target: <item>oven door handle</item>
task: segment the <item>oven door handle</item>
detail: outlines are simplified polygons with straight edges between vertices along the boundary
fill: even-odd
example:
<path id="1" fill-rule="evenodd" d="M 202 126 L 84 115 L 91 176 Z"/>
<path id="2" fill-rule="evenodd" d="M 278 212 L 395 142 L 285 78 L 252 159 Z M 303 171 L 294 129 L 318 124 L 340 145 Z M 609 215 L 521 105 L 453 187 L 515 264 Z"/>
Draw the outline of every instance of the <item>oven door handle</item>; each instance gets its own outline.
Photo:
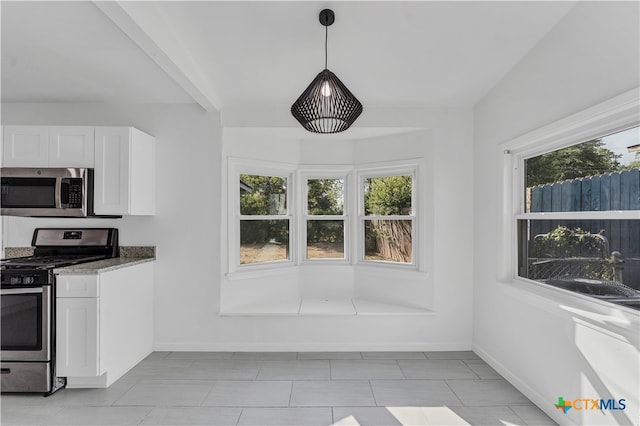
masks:
<path id="1" fill-rule="evenodd" d="M 44 291 L 43 287 L 38 287 L 36 288 L 22 288 L 2 289 L 0 290 L 0 294 L 4 295 L 21 294 L 30 294 L 43 293 Z"/>

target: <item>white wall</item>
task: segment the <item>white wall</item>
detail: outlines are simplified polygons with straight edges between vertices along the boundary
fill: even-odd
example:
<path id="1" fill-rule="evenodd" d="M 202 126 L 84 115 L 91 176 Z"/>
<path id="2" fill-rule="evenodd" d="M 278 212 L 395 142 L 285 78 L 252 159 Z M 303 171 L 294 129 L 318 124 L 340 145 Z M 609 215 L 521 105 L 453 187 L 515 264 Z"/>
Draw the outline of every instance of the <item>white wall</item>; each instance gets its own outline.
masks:
<path id="1" fill-rule="evenodd" d="M 427 316 L 315 317 L 224 317 L 218 315 L 222 279 L 221 252 L 225 247 L 221 212 L 227 208 L 221 196 L 221 185 L 223 168 L 220 117 L 190 105 L 128 105 L 3 103 L 2 124 L 100 125 L 131 125 L 156 137 L 157 148 L 156 215 L 152 217 L 126 217 L 122 219 L 73 219 L 3 218 L 3 229 L 5 246 L 28 246 L 34 226 L 115 226 L 121 230 L 121 245 L 157 245 L 155 295 L 155 349 L 160 350 L 389 350 L 471 349 L 472 248 L 467 241 L 473 227 L 466 214 L 472 207 L 472 113 L 471 109 L 408 111 L 369 111 L 358 124 L 370 128 L 380 125 L 429 129 L 433 137 L 423 149 L 431 154 L 433 188 L 426 201 L 431 211 L 433 235 L 428 235 L 430 269 L 427 290 L 434 313 Z M 288 141 L 277 131 L 266 134 L 252 129 L 248 122 L 242 132 L 256 134 L 260 141 L 251 155 L 259 157 L 274 155 L 282 159 L 333 159 L 320 139 Z M 354 149 L 349 154 L 365 161 L 370 153 L 361 142 L 353 141 Z M 386 280 L 390 286 L 402 278 L 390 273 Z M 334 277 L 344 277 L 340 270 L 330 270 Z M 368 279 L 364 274 L 357 285 L 367 285 Z M 316 282 L 307 290 L 310 294 L 318 291 Z M 393 155 L 401 158 L 406 155 L 396 149 Z M 297 275 L 290 279 L 296 286 L 300 279 Z M 451 197 L 451 192 L 462 196 Z"/>
<path id="2" fill-rule="evenodd" d="M 502 226 L 502 179 L 503 157 L 501 143 L 575 113 L 639 86 L 640 42 L 639 4 L 635 2 L 583 2 L 578 4 L 560 22 L 475 108 L 474 197 L 474 308 L 473 337 L 474 349 L 554 419 L 561 424 L 638 424 L 639 382 L 638 315 L 576 297 L 500 281 L 503 248 L 500 237 Z M 584 398 L 625 398 L 628 405 L 626 411 L 586 411 L 570 410 L 566 415 L 553 407 L 560 395 L 567 399 Z"/>

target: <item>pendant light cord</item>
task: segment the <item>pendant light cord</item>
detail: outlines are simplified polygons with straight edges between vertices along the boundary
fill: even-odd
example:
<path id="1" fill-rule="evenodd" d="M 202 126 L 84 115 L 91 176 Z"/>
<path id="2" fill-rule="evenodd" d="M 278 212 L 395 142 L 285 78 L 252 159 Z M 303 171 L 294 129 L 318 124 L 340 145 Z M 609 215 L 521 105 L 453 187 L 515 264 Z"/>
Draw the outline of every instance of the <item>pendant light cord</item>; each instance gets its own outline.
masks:
<path id="1" fill-rule="evenodd" d="M 328 26 L 325 26 L 325 69 L 327 69 L 327 65 L 328 47 L 327 49 L 328 41 Z"/>

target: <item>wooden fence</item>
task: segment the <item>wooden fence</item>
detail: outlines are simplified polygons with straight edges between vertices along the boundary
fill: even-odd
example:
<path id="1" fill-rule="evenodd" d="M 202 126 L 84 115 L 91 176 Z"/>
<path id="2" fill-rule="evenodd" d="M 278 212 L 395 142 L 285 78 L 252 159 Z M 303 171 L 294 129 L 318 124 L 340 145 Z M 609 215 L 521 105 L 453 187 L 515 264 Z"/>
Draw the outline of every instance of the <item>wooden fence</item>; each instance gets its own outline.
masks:
<path id="1" fill-rule="evenodd" d="M 530 212 L 594 211 L 617 210 L 640 210 L 640 168 L 631 170 L 570 180 L 551 184 L 536 186 L 530 189 Z"/>
<path id="2" fill-rule="evenodd" d="M 527 211 L 534 212 L 600 211 L 611 210 L 640 210 L 640 169 L 587 177 L 527 188 Z M 640 289 L 640 220 L 535 220 L 530 223 L 531 238 L 551 231 L 562 225 L 572 228 L 579 228 L 592 233 L 601 233 L 609 240 L 610 250 L 620 252 L 624 260 L 623 283 Z"/>

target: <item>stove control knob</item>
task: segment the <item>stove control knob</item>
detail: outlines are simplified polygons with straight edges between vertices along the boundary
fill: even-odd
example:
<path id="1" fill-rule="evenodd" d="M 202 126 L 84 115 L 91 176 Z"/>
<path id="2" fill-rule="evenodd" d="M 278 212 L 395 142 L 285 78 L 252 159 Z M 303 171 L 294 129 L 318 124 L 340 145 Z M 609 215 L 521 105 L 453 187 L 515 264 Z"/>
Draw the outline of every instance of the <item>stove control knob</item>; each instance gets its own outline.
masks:
<path id="1" fill-rule="evenodd" d="M 10 284 L 15 284 L 13 285 L 21 284 L 22 282 L 22 277 L 20 276 L 10 277 Z"/>
<path id="2" fill-rule="evenodd" d="M 33 284 L 35 281 L 35 277 L 33 276 L 24 276 L 22 282 L 23 280 L 23 284 Z"/>

